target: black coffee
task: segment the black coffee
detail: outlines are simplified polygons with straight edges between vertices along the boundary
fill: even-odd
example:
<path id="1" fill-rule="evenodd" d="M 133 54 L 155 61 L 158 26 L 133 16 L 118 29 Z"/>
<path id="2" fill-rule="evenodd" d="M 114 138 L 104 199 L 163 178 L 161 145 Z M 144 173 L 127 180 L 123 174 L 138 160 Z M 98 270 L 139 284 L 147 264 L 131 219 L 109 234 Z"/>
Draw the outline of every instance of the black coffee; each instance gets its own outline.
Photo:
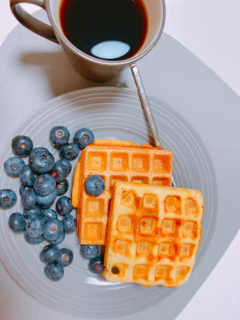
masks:
<path id="1" fill-rule="evenodd" d="M 135 55 L 141 48 L 145 41 L 148 31 L 148 15 L 144 4 L 142 0 L 62 0 L 60 8 L 60 20 L 62 29 L 65 35 L 72 44 L 85 53 L 91 56 L 106 60 L 122 60 L 127 59 Z"/>

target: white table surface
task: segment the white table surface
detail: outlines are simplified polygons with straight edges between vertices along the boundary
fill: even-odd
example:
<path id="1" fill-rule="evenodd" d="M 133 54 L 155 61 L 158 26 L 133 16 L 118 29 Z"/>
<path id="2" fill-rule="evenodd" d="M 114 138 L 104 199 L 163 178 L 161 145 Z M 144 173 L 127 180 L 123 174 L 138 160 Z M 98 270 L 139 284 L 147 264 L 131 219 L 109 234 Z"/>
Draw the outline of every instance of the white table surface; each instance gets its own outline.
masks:
<path id="1" fill-rule="evenodd" d="M 240 21 L 239 17 L 240 5 L 240 0 L 210 0 L 206 1 L 198 0 L 167 0 L 167 21 L 165 31 L 189 49 L 226 82 L 239 96 L 240 94 Z M 239 301 L 240 293 L 240 231 L 216 267 L 206 281 L 176 320 L 216 320 L 227 319 L 236 320 L 240 318 L 240 305 Z M 27 294 L 15 283 L 2 265 L 0 263 L 0 320 L 41 320 L 74 320 L 75 318 L 58 313 L 46 307 Z M 0 46 L 17 23 L 9 8 L 9 0 L 0 0 Z M 30 12 L 34 12 L 37 8 L 28 4 L 24 7 Z"/>

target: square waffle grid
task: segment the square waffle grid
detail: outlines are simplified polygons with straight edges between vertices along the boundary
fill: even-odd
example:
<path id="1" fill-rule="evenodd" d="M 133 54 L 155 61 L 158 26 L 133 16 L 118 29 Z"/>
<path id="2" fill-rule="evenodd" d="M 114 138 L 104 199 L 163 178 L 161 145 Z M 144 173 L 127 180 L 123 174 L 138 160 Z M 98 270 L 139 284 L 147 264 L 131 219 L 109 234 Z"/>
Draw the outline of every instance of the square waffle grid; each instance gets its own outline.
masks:
<path id="1" fill-rule="evenodd" d="M 92 244 L 105 245 L 106 233 L 112 188 L 116 181 L 121 181 L 143 183 L 158 185 L 165 185 L 170 186 L 172 182 L 172 153 L 167 151 L 156 149 L 146 149 L 139 147 L 138 148 L 106 147 L 101 148 L 93 146 L 85 149 L 82 154 L 83 158 L 82 166 L 83 172 L 82 202 L 80 212 L 81 217 L 80 222 L 80 240 L 82 244 Z M 105 180 L 105 192 L 98 197 L 89 196 L 85 191 L 84 184 L 87 178 L 92 175 L 99 175 Z"/>
<path id="2" fill-rule="evenodd" d="M 108 281 L 117 282 L 136 282 L 143 285 L 148 286 L 162 285 L 168 287 L 176 287 L 186 282 L 189 278 L 193 268 L 200 243 L 202 234 L 201 223 L 204 209 L 202 196 L 200 191 L 163 187 L 158 187 L 135 184 L 116 183 L 113 197 L 113 201 L 109 218 L 108 227 L 108 232 L 106 244 L 105 262 L 106 270 L 103 274 Z"/>

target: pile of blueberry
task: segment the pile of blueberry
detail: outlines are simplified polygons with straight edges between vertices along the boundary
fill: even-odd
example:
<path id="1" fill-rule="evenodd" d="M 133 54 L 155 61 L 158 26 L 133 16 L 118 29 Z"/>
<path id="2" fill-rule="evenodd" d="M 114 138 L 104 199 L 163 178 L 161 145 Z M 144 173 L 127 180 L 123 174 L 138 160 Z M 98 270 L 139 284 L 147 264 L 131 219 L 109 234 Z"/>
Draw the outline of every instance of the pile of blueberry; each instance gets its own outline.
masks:
<path id="1" fill-rule="evenodd" d="M 54 281 L 58 281 L 63 278 L 64 274 L 64 267 L 68 266 L 72 263 L 73 259 L 73 252 L 69 249 L 65 249 L 67 248 L 59 249 L 56 244 L 51 244 L 46 246 L 45 246 L 40 254 L 40 257 L 41 261 L 47 264 L 44 271 L 46 275 L 50 280 Z"/>
<path id="2" fill-rule="evenodd" d="M 4 167 L 8 175 L 14 177 L 20 177 L 21 185 L 19 192 L 21 196 L 21 201 L 24 209 L 23 214 L 18 212 L 12 214 L 9 218 L 9 226 L 15 233 L 23 232 L 27 242 L 31 244 L 38 244 L 46 240 L 52 244 L 46 247 L 41 254 L 41 261 L 48 263 L 45 269 L 46 276 L 50 279 L 56 281 L 62 278 L 63 274 L 63 268 L 71 263 L 73 259 L 73 253 L 66 249 L 58 249 L 57 245 L 61 243 L 65 237 L 65 233 L 73 233 L 76 229 L 76 221 L 70 213 L 73 209 L 71 199 L 63 195 L 68 191 L 69 185 L 67 178 L 72 169 L 72 166 L 69 160 L 73 160 L 79 155 L 80 149 L 82 149 L 94 141 L 94 135 L 89 129 L 81 129 L 76 132 L 74 136 L 73 143 L 69 143 L 70 134 L 67 128 L 62 126 L 58 126 L 53 128 L 50 133 L 50 140 L 55 146 L 59 148 L 61 159 L 55 162 L 53 155 L 45 147 L 33 148 L 33 142 L 28 136 L 17 136 L 12 141 L 12 147 L 13 151 L 16 156 L 10 158 L 5 162 Z M 12 190 L 8 189 L 4 189 L 0 191 L 0 208 L 8 208 L 12 206 L 16 203 L 17 199 L 16 193 Z M 56 203 L 56 211 L 49 209 L 54 203 L 57 196 L 61 196 Z M 29 163 L 27 166 L 21 157 L 29 156 Z M 58 219 L 58 215 L 63 216 L 62 220 Z"/>
<path id="3" fill-rule="evenodd" d="M 100 254 L 100 246 L 96 245 L 81 245 L 81 253 L 84 258 L 90 260 L 89 263 L 89 270 L 96 274 L 100 274 L 104 271 L 105 267 L 103 265 L 103 258 Z"/>

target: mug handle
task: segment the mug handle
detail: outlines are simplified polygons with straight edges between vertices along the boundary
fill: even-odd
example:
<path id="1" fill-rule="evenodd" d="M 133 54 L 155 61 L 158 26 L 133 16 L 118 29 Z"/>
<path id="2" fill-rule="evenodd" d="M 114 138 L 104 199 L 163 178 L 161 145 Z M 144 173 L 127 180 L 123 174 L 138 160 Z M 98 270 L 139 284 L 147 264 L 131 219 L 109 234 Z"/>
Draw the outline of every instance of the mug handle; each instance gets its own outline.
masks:
<path id="1" fill-rule="evenodd" d="M 10 0 L 10 6 L 13 13 L 17 20 L 24 26 L 33 32 L 43 37 L 56 43 L 58 43 L 58 41 L 56 37 L 52 27 L 36 19 L 25 11 L 19 4 L 22 3 L 28 3 L 36 5 L 44 9 L 45 9 L 45 5 L 44 0 Z"/>
<path id="2" fill-rule="evenodd" d="M 141 102 L 144 111 L 154 138 L 155 146 L 158 147 L 162 147 L 161 141 L 159 135 L 154 118 L 146 92 L 137 66 L 133 65 L 131 67 L 132 74 L 138 91 L 138 92 Z"/>

